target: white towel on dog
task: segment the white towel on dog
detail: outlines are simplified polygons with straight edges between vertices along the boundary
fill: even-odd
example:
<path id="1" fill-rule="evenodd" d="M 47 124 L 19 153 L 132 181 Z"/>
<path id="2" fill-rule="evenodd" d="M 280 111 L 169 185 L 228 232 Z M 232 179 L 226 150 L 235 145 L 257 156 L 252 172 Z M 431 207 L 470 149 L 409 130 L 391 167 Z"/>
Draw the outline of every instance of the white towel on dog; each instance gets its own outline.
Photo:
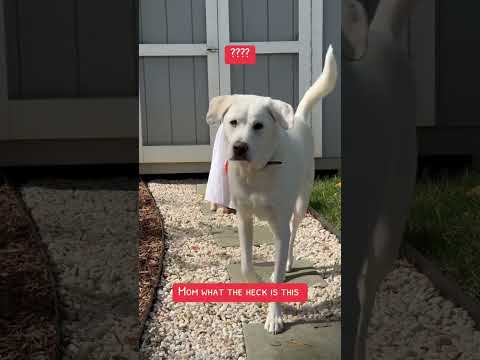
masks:
<path id="1" fill-rule="evenodd" d="M 225 172 L 225 163 L 227 159 L 227 144 L 223 130 L 223 124 L 221 124 L 218 129 L 216 135 L 213 148 L 211 165 L 205 195 L 205 200 L 226 207 L 234 208 L 230 200 L 228 181 L 227 175 Z"/>

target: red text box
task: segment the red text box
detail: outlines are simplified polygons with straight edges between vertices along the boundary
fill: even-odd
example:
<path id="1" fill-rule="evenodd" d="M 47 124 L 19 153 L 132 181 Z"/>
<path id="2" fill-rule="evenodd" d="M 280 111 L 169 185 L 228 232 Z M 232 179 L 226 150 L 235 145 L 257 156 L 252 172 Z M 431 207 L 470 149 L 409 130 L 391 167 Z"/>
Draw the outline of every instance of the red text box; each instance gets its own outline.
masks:
<path id="1" fill-rule="evenodd" d="M 175 283 L 172 288 L 172 293 L 173 301 L 178 302 L 305 302 L 308 298 L 308 287 L 306 283 L 279 284 L 271 283 L 254 283 L 250 284 L 240 283 Z"/>
<path id="2" fill-rule="evenodd" d="M 225 47 L 225 63 L 230 65 L 247 64 L 256 64 L 256 47 L 253 45 L 229 45 Z"/>

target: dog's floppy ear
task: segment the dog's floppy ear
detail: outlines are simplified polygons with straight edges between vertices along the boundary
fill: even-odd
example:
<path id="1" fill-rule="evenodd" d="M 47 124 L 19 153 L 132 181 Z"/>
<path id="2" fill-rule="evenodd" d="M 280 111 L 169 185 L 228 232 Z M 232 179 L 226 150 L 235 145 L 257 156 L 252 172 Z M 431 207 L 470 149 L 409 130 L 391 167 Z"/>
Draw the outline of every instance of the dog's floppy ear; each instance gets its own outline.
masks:
<path id="1" fill-rule="evenodd" d="M 209 125 L 222 121 L 225 114 L 231 105 L 233 101 L 232 95 L 224 95 L 222 96 L 218 96 L 213 98 L 210 102 L 208 112 L 206 116 L 206 120 Z"/>
<path id="2" fill-rule="evenodd" d="M 284 129 L 292 128 L 294 121 L 294 111 L 291 105 L 285 102 L 278 100 L 270 99 L 269 107 L 269 111 L 274 120 Z"/>

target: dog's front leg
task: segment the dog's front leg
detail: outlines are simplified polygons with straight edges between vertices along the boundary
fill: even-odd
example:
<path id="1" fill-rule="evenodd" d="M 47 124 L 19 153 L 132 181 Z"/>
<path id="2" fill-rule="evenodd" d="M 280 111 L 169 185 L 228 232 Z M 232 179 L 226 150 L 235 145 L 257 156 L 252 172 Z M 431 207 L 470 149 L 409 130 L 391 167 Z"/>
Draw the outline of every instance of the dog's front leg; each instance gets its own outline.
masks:
<path id="1" fill-rule="evenodd" d="M 253 261 L 252 257 L 253 245 L 253 218 L 252 213 L 244 209 L 238 209 L 237 212 L 239 236 L 240 241 L 241 269 L 242 275 L 246 282 L 252 283 L 261 282 L 260 278 L 258 277 L 253 268 Z"/>
<path id="2" fill-rule="evenodd" d="M 284 281 L 288 254 L 290 235 L 290 231 L 288 219 L 281 219 L 283 220 L 270 222 L 270 225 L 275 238 L 275 260 L 274 271 L 271 278 L 272 282 L 277 283 L 281 283 Z M 270 333 L 275 334 L 281 332 L 283 329 L 282 308 L 280 303 L 270 303 L 269 305 L 267 317 L 264 328 Z"/>

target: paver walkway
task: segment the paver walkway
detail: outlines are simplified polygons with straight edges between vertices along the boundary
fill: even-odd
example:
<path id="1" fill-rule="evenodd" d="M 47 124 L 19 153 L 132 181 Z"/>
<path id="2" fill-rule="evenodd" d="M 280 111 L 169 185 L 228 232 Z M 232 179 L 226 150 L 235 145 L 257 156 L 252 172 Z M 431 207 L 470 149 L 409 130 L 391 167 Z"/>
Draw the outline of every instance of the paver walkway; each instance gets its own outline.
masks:
<path id="1" fill-rule="evenodd" d="M 211 212 L 207 203 L 203 199 L 205 186 L 193 183 L 181 183 L 174 181 L 153 181 L 149 186 L 165 218 L 167 251 L 164 262 L 166 279 L 162 280 L 162 286 L 152 319 L 147 325 L 143 351 L 152 359 L 182 358 L 189 359 L 288 359 L 294 351 L 296 359 L 312 359 L 322 355 L 321 359 L 339 359 L 340 326 L 330 325 L 340 318 L 340 245 L 333 235 L 325 231 L 317 221 L 308 215 L 301 225 L 295 245 L 297 259 L 295 263 L 296 270 L 288 275 L 287 281 L 309 283 L 309 300 L 303 304 L 296 303 L 284 304 L 286 331 L 278 337 L 268 334 L 263 328 L 268 304 L 242 303 L 229 304 L 213 303 L 173 303 L 171 299 L 171 285 L 176 282 L 242 282 L 239 267 L 240 254 L 235 215 L 222 215 Z M 254 260 L 258 275 L 268 282 L 273 268 L 273 255 L 274 249 L 272 235 L 266 223 L 254 221 Z M 263 336 L 276 338 L 277 342 L 266 339 L 262 347 L 254 344 Z M 325 341 L 313 341 L 315 336 L 321 336 Z"/>
<path id="2" fill-rule="evenodd" d="M 286 331 L 270 339 L 270 335 L 262 331 L 267 308 L 262 304 L 172 304 L 169 288 L 174 281 L 199 281 L 222 282 L 231 281 L 227 269 L 239 261 L 239 249 L 233 243 L 223 247 L 212 233 L 220 234 L 226 227 L 235 227 L 234 216 L 212 214 L 203 200 L 201 185 L 159 181 L 150 184 L 158 203 L 167 219 L 166 225 L 173 235 L 166 242 L 171 246 L 167 254 L 166 281 L 148 330 L 151 334 L 144 347 L 151 359 L 181 358 L 185 354 L 185 359 L 254 359 L 260 355 L 262 359 L 275 358 L 292 358 L 299 359 L 305 354 L 308 359 L 330 354 L 328 349 L 334 349 L 331 358 L 335 359 L 334 339 L 339 339 L 338 325 L 323 330 L 331 332 L 320 337 L 328 339 L 331 334 L 330 347 L 323 347 L 319 354 L 297 349 L 313 346 L 299 324 L 297 329 L 288 326 L 306 321 L 312 323 L 319 319 L 323 323 L 339 321 L 340 317 L 340 246 L 334 236 L 323 229 L 316 220 L 307 215 L 302 224 L 294 247 L 298 259 L 312 261 L 313 265 L 321 274 L 327 285 L 313 286 L 308 289 L 313 293 L 306 304 L 284 304 Z M 369 348 L 371 360 L 389 360 L 393 359 L 412 360 L 420 359 L 429 360 L 451 359 L 466 360 L 480 360 L 480 333 L 466 312 L 441 296 L 429 280 L 410 264 L 404 261 L 398 261 L 395 268 L 383 282 L 378 293 L 369 333 Z M 254 262 L 259 263 L 271 262 L 273 258 L 273 246 L 269 244 L 260 244 L 254 248 Z M 194 352 L 176 343 L 180 337 Z M 183 317 L 190 319 L 196 324 L 191 326 L 179 319 Z M 296 349 L 295 356 L 286 355 L 292 348 Z M 309 332 L 316 328 L 307 326 Z"/>
<path id="3" fill-rule="evenodd" d="M 321 274 L 312 264 L 310 261 L 302 260 L 295 261 L 294 267 L 291 272 L 287 273 L 285 277 L 285 283 L 307 283 L 308 286 L 325 287 L 326 283 Z M 274 268 L 274 262 L 256 262 L 254 265 L 254 269 L 263 282 L 270 282 L 270 277 Z M 227 270 L 229 274 L 231 282 L 244 282 L 243 276 L 241 274 L 241 270 L 240 263 L 234 263 L 227 266 Z"/>
<path id="4" fill-rule="evenodd" d="M 218 246 L 226 248 L 226 247 L 230 247 L 239 246 L 239 242 L 238 233 L 237 227 L 229 226 L 225 226 L 225 227 L 212 231 L 213 238 L 214 238 Z M 259 246 L 263 244 L 273 244 L 273 239 L 272 234 L 270 230 L 267 226 L 263 225 L 255 225 L 253 231 L 253 246 Z"/>
<path id="5" fill-rule="evenodd" d="M 250 324 L 244 325 L 244 330 L 247 353 L 247 360 L 289 360 L 293 359 L 298 360 L 341 360 L 341 327 L 339 322 L 334 323 L 318 323 L 294 324 L 287 326 L 286 330 L 280 334 L 272 335 L 266 332 L 261 324 Z"/>
<path id="6" fill-rule="evenodd" d="M 247 355 L 247 360 L 281 360 L 285 359 L 306 360 L 316 359 L 321 360 L 333 360 L 340 359 L 340 336 L 340 322 L 328 324 L 308 323 L 288 325 L 282 334 L 272 335 L 266 332 L 262 324 L 243 324 L 243 330 Z M 286 275 L 285 283 L 306 283 L 310 287 L 324 288 L 328 283 L 323 279 L 320 272 L 307 260 L 299 260 L 294 262 L 294 268 Z M 239 247 L 238 231 L 236 227 L 225 227 L 214 232 L 214 237 L 220 247 Z M 264 244 L 273 244 L 273 236 L 268 226 L 255 224 L 253 231 L 253 244 L 257 246 Z M 263 282 L 270 282 L 270 276 L 273 272 L 274 262 L 258 262 L 253 264 L 255 271 Z M 231 282 L 246 282 L 241 273 L 240 263 L 232 263 L 226 267 Z M 203 198 L 205 194 L 205 184 L 198 184 L 196 188 L 198 194 Z"/>

